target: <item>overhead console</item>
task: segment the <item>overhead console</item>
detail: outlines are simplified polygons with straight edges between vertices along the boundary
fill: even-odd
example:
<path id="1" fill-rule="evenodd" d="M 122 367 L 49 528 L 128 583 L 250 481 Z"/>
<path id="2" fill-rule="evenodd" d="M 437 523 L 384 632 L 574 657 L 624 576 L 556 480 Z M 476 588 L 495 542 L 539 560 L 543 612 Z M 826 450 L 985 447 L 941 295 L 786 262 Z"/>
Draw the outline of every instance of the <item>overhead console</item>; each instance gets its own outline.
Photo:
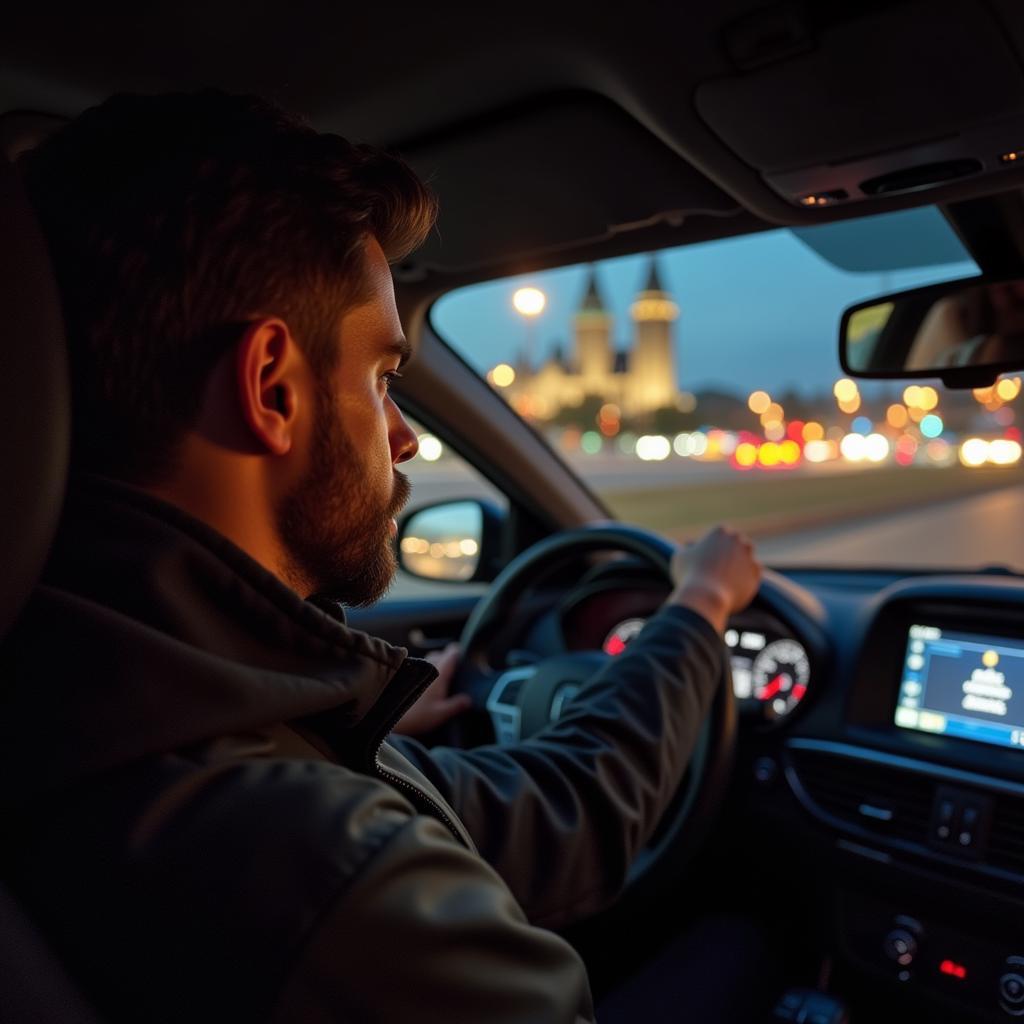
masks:
<path id="1" fill-rule="evenodd" d="M 1024 78 L 1018 58 L 997 20 L 982 4 L 950 1 L 903 4 L 859 18 L 823 26 L 786 4 L 741 18 L 726 35 L 726 45 L 744 73 L 703 83 L 696 92 L 696 107 L 704 121 L 782 198 L 801 207 L 834 206 L 931 188 L 961 179 L 1004 176 L 1024 159 Z"/>

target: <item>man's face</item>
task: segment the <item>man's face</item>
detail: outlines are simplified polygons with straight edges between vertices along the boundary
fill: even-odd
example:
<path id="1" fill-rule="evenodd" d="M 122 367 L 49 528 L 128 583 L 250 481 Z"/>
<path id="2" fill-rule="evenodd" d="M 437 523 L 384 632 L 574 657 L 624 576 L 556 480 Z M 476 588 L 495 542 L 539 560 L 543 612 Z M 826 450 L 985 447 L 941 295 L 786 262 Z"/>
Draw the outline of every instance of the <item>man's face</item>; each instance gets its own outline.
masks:
<path id="1" fill-rule="evenodd" d="M 351 605 L 369 605 L 384 594 L 397 568 L 392 543 L 395 530 L 394 519 L 409 497 L 409 480 L 393 467 L 417 454 L 417 439 L 388 393 L 389 385 L 408 352 L 396 308 L 390 271 L 380 246 L 371 237 L 366 246 L 368 297 L 343 315 L 339 332 L 340 355 L 328 379 L 318 381 L 315 421 L 306 473 L 284 498 L 277 511 L 277 527 L 291 564 L 290 576 L 305 581 L 310 592 L 324 593 Z"/>

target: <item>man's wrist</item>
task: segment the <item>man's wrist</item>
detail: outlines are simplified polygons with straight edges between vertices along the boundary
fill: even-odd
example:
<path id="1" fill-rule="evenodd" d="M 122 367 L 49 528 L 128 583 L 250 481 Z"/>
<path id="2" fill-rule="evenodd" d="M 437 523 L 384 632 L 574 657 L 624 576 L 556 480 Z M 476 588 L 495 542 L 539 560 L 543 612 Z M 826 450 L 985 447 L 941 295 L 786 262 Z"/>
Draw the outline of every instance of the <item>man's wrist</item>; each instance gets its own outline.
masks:
<path id="1" fill-rule="evenodd" d="M 731 607 L 730 597 L 726 589 L 718 584 L 703 580 L 689 580 L 678 585 L 668 599 L 667 603 L 684 607 L 696 612 L 706 619 L 719 634 L 724 633 Z"/>

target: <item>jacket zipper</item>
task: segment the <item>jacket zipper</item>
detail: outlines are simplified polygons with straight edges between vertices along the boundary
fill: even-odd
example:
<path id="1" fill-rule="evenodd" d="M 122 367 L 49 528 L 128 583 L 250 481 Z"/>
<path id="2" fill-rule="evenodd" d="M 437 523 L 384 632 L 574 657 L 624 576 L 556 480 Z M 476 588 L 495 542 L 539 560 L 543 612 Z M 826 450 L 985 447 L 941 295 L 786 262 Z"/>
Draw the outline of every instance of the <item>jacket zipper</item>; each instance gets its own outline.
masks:
<path id="1" fill-rule="evenodd" d="M 418 787 L 402 778 L 393 774 L 377 762 L 375 766 L 378 774 L 390 783 L 415 795 L 418 801 L 426 804 L 431 808 L 433 813 L 448 829 L 455 837 L 461 845 L 466 846 L 466 842 L 458 828 L 448 815 L 444 811 L 442 807 L 425 792 Z"/>
<path id="2" fill-rule="evenodd" d="M 372 761 L 375 772 L 390 783 L 413 794 L 417 798 L 413 802 L 420 802 L 428 806 L 435 817 L 439 819 L 454 836 L 460 844 L 469 848 L 459 828 L 439 804 L 426 792 L 411 782 L 393 773 L 379 763 L 378 754 L 387 736 L 405 713 L 423 693 L 433 680 L 429 680 L 411 693 L 411 698 L 403 701 L 371 744 L 373 751 Z"/>

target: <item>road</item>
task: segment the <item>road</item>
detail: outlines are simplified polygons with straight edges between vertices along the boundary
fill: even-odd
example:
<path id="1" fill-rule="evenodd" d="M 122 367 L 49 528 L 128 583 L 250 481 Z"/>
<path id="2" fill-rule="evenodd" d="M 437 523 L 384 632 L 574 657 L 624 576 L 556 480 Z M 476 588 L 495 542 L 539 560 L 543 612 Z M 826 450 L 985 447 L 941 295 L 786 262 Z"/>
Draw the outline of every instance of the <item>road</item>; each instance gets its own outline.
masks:
<path id="1" fill-rule="evenodd" d="M 758 547 L 765 564 L 787 567 L 808 566 L 860 566 L 891 567 L 938 566 L 953 568 L 971 568 L 991 564 L 1008 565 L 1024 572 L 1024 487 L 1017 486 L 927 506 L 764 539 Z"/>
<path id="2" fill-rule="evenodd" d="M 1003 563 L 1024 572 L 1024 488 L 1019 485 L 958 499 L 890 512 L 766 537 L 759 542 L 759 549 L 766 564 L 782 566 L 943 566 L 964 568 Z M 587 479 L 598 491 L 628 485 L 634 487 L 678 487 L 682 479 L 697 484 L 736 475 L 735 471 L 722 464 L 688 463 L 669 473 L 665 464 L 632 463 L 624 466 L 620 460 L 610 460 L 606 466 L 597 459 L 587 462 Z M 451 463 L 414 468 L 413 506 L 455 497 L 488 496 L 500 501 L 500 496 L 475 474 L 462 465 Z"/>

